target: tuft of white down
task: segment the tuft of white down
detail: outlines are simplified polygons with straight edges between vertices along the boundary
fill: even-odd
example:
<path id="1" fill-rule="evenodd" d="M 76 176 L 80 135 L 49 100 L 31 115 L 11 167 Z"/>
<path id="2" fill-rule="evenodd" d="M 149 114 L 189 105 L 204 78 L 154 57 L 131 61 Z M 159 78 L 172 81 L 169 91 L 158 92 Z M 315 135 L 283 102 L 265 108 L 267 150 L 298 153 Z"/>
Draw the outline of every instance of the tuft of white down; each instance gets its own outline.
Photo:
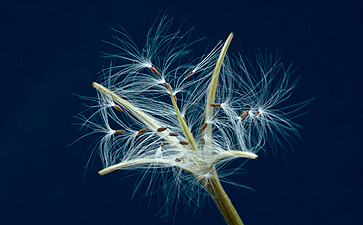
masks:
<path id="1" fill-rule="evenodd" d="M 148 33 L 144 47 L 140 50 L 125 30 L 114 30 L 116 43 L 108 42 L 122 52 L 115 54 L 108 53 L 104 56 L 114 58 L 117 64 L 112 63 L 110 67 L 104 70 L 100 84 L 146 115 L 149 119 L 141 119 L 132 112 L 122 107 L 122 113 L 114 109 L 115 102 L 110 95 L 98 93 L 96 98 L 84 98 L 97 103 L 90 107 L 91 115 L 87 117 L 85 111 L 75 117 L 83 121 L 81 125 L 91 130 L 91 134 L 100 132 L 103 136 L 98 140 L 99 154 L 105 168 L 120 165 L 117 169 L 140 170 L 144 173 L 139 181 L 145 180 L 146 170 L 151 177 L 147 194 L 163 188 L 166 198 L 166 209 L 169 213 L 173 207 L 169 203 L 183 199 L 189 204 L 201 204 L 205 190 L 200 181 L 209 179 L 211 169 L 216 168 L 220 179 L 240 170 L 245 161 L 232 170 L 225 168 L 232 159 L 243 157 L 252 158 L 268 143 L 275 149 L 285 145 L 290 145 L 294 137 L 299 138 L 298 130 L 299 126 L 292 120 L 310 100 L 291 105 L 284 105 L 284 101 L 288 100 L 298 79 L 291 81 L 292 65 L 285 67 L 278 58 L 267 54 L 258 54 L 255 63 L 249 61 L 240 56 L 226 56 L 221 67 L 215 99 L 222 106 L 214 108 L 213 117 L 206 119 L 206 106 L 213 70 L 222 47 L 221 42 L 204 55 L 195 58 L 190 47 L 196 42 L 189 42 L 190 30 L 184 33 L 180 31 L 170 32 L 172 20 L 163 16 L 159 25 L 154 25 Z M 169 90 L 165 87 L 165 83 L 169 84 L 177 101 L 177 105 L 198 147 L 198 151 L 181 142 L 187 142 L 183 132 L 170 96 Z M 204 123 L 211 124 L 212 132 L 208 133 L 200 129 Z M 212 147 L 211 153 L 205 149 L 205 142 L 210 142 Z M 167 127 L 163 132 L 156 131 L 160 127 Z M 117 134 L 116 130 L 124 130 L 123 134 Z M 142 133 L 138 131 L 146 128 L 149 130 Z M 179 135 L 171 137 L 170 133 Z M 238 151 L 247 154 L 242 156 Z"/>

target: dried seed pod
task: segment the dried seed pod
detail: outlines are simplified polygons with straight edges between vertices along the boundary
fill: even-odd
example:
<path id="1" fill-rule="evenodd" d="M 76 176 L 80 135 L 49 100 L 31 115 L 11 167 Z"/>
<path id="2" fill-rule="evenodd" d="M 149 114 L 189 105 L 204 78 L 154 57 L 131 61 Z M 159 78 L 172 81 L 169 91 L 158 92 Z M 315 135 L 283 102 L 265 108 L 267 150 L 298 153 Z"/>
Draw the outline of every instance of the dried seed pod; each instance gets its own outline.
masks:
<path id="1" fill-rule="evenodd" d="M 199 131 L 202 131 L 207 127 L 208 123 L 204 123 L 200 129 Z"/>
<path id="2" fill-rule="evenodd" d="M 126 130 L 115 130 L 115 134 L 122 134 L 126 132 Z"/>
<path id="3" fill-rule="evenodd" d="M 182 145 L 188 145 L 188 142 L 184 141 L 183 141 L 178 142 Z"/>
<path id="4" fill-rule="evenodd" d="M 243 110 L 241 117 L 240 115 L 241 119 L 243 119 L 248 115 L 249 111 L 250 110 L 245 110 L 244 112 Z"/>
<path id="5" fill-rule="evenodd" d="M 213 103 L 209 105 L 213 107 L 216 108 L 222 107 L 221 106 L 221 104 L 217 103 Z"/>
<path id="6" fill-rule="evenodd" d="M 254 116 L 258 116 L 260 113 L 258 109 L 254 114 Z"/>
<path id="7" fill-rule="evenodd" d="M 166 127 L 161 127 L 156 130 L 159 132 L 161 132 L 166 130 L 168 128 Z"/>
<path id="8" fill-rule="evenodd" d="M 138 133 L 141 134 L 146 132 L 146 130 L 147 132 L 149 128 L 146 128 L 139 130 Z"/>
<path id="9" fill-rule="evenodd" d="M 179 136 L 179 134 L 171 132 L 170 134 L 169 132 L 169 136 Z"/>
<path id="10" fill-rule="evenodd" d="M 156 68 L 152 66 L 148 68 L 155 74 L 158 75 L 160 74 Z"/>
<path id="11" fill-rule="evenodd" d="M 122 112 L 123 111 L 120 106 L 115 104 L 113 107 L 115 108 L 113 109 L 117 109 L 115 110 Z"/>

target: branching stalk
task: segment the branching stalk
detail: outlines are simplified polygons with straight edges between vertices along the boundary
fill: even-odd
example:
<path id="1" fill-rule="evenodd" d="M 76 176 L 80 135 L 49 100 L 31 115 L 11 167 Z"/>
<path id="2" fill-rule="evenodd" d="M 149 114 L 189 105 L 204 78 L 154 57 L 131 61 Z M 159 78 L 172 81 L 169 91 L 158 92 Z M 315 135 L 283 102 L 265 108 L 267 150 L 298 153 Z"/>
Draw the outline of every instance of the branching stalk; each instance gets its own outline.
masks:
<path id="1" fill-rule="evenodd" d="M 256 67 L 242 57 L 227 57 L 226 54 L 234 34 L 232 32 L 224 42 L 219 42 L 209 53 L 197 58 L 193 57 L 186 61 L 186 56 L 192 51 L 189 36 L 192 29 L 184 33 L 179 30 L 170 33 L 172 20 L 165 15 L 160 18 L 160 24 L 154 23 L 147 35 L 145 46 L 140 49 L 124 29 L 120 31 L 114 30 L 117 43 L 110 43 L 122 52 L 115 54 L 106 53 L 106 57 L 113 57 L 122 63 L 117 65 L 111 64 L 109 68 L 103 70 L 105 86 L 95 82 L 91 85 L 99 92 L 96 98 L 88 97 L 80 97 L 98 104 L 74 116 L 81 120 L 81 126 L 92 132 L 83 135 L 99 134 L 103 136 L 96 142 L 104 168 L 98 174 L 103 175 L 116 170 L 143 170 L 152 173 L 148 192 L 152 192 L 149 188 L 154 188 L 165 191 L 166 196 L 165 207 L 166 211 L 175 209 L 171 204 L 178 203 L 182 199 L 199 206 L 201 202 L 200 194 L 210 194 L 228 225 L 243 225 L 242 221 L 220 183 L 228 176 L 241 169 L 244 164 L 240 164 L 232 171 L 223 171 L 231 160 L 239 158 L 256 159 L 256 154 L 268 144 L 272 144 L 275 155 L 278 147 L 288 144 L 291 148 L 294 137 L 300 138 L 299 127 L 292 119 L 304 114 L 298 111 L 306 106 L 312 99 L 288 106 L 282 103 L 288 100 L 297 81 L 290 78 L 293 71 L 292 65 L 285 66 L 272 55 L 257 54 Z M 173 107 L 165 100 L 165 90 L 161 85 L 168 89 Z M 157 176 L 161 179 L 158 183 L 154 183 Z M 144 174 L 139 182 L 144 182 Z M 192 80 L 191 75 L 198 78 Z"/>
<path id="2" fill-rule="evenodd" d="M 218 81 L 219 74 L 225 55 L 233 36 L 232 32 L 227 39 L 222 49 L 216 64 L 209 87 L 206 109 L 205 122 L 207 126 L 204 131 L 206 136 L 205 150 L 203 152 L 204 156 L 202 156 L 193 136 L 183 118 L 182 117 L 173 95 L 171 88 L 169 89 L 173 105 L 177 115 L 179 123 L 187 140 L 189 145 L 193 150 L 196 155 L 189 155 L 189 160 L 192 160 L 199 169 L 208 171 L 212 176 L 207 179 L 205 178 L 201 178 L 198 173 L 189 170 L 172 162 L 166 160 L 142 158 L 119 163 L 108 167 L 100 171 L 99 174 L 102 175 L 112 172 L 112 171 L 139 164 L 151 164 L 153 163 L 168 164 L 172 166 L 177 166 L 194 175 L 206 188 L 212 197 L 225 219 L 228 225 L 243 225 L 242 221 L 220 183 L 217 173 L 215 169 L 215 164 L 218 160 L 229 157 L 242 157 L 254 159 L 258 157 L 253 153 L 229 150 L 221 153 L 215 156 L 214 161 L 207 165 L 203 161 L 203 157 L 212 157 L 212 124 L 207 122 L 212 121 L 213 113 L 213 107 L 210 105 L 214 103 Z M 121 105 L 146 125 L 155 130 L 161 127 L 154 119 L 143 112 L 105 87 L 99 84 L 94 82 L 93 85 L 96 89 L 104 94 L 109 96 L 116 102 Z M 175 137 L 169 136 L 160 136 L 163 138 L 170 144 L 180 148 L 185 148 L 179 144 L 175 144 L 179 141 Z"/>
<path id="3" fill-rule="evenodd" d="M 220 183 L 217 173 L 214 166 L 214 164 L 211 169 L 211 173 L 213 174 L 213 178 L 209 180 L 204 184 L 214 200 L 225 219 L 228 225 L 243 225 L 242 221 Z M 206 107 L 205 123 L 207 123 L 207 128 L 206 126 L 205 133 L 206 137 L 205 142 L 205 153 L 207 156 L 212 156 L 212 124 L 208 123 L 208 122 L 212 120 L 213 114 L 213 108 L 210 104 L 215 103 L 215 97 L 218 81 L 219 74 L 225 55 L 233 37 L 233 33 L 230 33 L 222 49 L 217 61 L 212 77 L 209 89 Z M 222 159 L 225 156 L 221 156 Z"/>

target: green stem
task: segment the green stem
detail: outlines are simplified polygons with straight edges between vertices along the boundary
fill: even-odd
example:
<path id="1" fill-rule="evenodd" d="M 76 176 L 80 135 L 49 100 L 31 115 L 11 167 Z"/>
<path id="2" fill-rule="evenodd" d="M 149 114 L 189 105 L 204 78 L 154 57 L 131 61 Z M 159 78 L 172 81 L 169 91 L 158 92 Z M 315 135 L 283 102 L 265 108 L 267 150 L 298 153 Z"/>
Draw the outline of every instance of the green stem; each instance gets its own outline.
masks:
<path id="1" fill-rule="evenodd" d="M 208 182 L 204 184 L 206 188 L 211 195 L 225 219 L 228 225 L 243 225 L 243 223 L 231 202 L 220 183 L 217 173 L 214 167 L 213 167 L 212 171 L 214 178 L 210 179 L 208 179 Z"/>
<path id="2" fill-rule="evenodd" d="M 162 126 L 157 123 L 154 119 L 127 101 L 120 97 L 116 94 L 102 85 L 95 82 L 93 82 L 92 86 L 100 92 L 106 95 L 111 97 L 114 101 L 121 105 L 128 110 L 136 117 L 147 126 L 153 129 L 154 130 L 156 130 Z M 156 132 L 159 136 L 169 143 L 171 146 L 175 146 L 179 149 L 183 149 L 183 147 L 177 142 L 179 142 L 177 138 L 170 136 L 161 135 L 161 133 L 157 132 Z"/>
<path id="3" fill-rule="evenodd" d="M 206 107 L 205 114 L 205 123 L 207 123 L 207 126 L 205 130 L 206 139 L 205 140 L 205 154 L 208 156 L 212 156 L 212 124 L 208 124 L 208 122 L 212 119 L 213 115 L 213 110 L 214 108 L 209 104 L 215 103 L 215 96 L 218 83 L 218 81 L 220 70 L 228 48 L 230 44 L 233 37 L 233 33 L 230 33 L 227 39 L 224 44 L 217 61 L 216 64 L 211 80 L 209 87 L 209 88 Z"/>
<path id="4" fill-rule="evenodd" d="M 212 175 L 213 173 L 213 178 L 206 180 L 201 180 L 217 205 L 219 209 L 224 217 L 228 225 L 243 225 L 243 223 L 231 202 L 220 183 L 217 173 L 213 164 L 211 171 Z M 230 33 L 221 51 L 214 70 L 209 88 L 205 114 L 205 122 L 207 126 L 205 130 L 205 134 L 207 138 L 205 140 L 205 154 L 208 156 L 212 156 L 212 124 L 207 124 L 212 119 L 213 115 L 213 108 L 210 104 L 215 103 L 216 88 L 217 89 L 219 73 L 222 66 L 223 60 L 225 56 L 232 39 L 234 33 Z M 221 158 L 225 157 L 221 155 Z"/>

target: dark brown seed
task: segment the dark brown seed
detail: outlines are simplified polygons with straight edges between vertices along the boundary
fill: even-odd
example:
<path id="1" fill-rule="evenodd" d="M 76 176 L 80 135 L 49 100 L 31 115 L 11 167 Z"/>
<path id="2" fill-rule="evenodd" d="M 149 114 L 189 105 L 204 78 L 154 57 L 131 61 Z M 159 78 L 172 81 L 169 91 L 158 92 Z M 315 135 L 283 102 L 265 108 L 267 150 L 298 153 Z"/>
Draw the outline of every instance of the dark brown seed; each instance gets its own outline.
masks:
<path id="1" fill-rule="evenodd" d="M 175 133 L 169 133 L 169 136 L 179 136 L 179 134 Z"/>
<path id="2" fill-rule="evenodd" d="M 149 128 L 146 128 L 139 130 L 138 133 L 141 134 L 146 132 L 146 130 L 147 132 Z"/>
<path id="3" fill-rule="evenodd" d="M 122 134 L 126 132 L 126 130 L 115 130 L 115 134 Z"/>
<path id="4" fill-rule="evenodd" d="M 184 141 L 183 141 L 178 142 L 182 145 L 188 145 L 188 142 Z"/>
<path id="5" fill-rule="evenodd" d="M 120 106 L 115 104 L 113 107 L 115 108 L 113 109 L 117 109 L 115 110 L 122 112 L 123 111 Z"/>
<path id="6" fill-rule="evenodd" d="M 243 111 L 241 116 L 239 116 L 243 119 L 248 115 L 249 111 L 250 110 L 247 110 Z"/>
<path id="7" fill-rule="evenodd" d="M 163 84 L 164 86 L 165 87 L 169 90 L 171 91 L 172 90 L 170 85 L 169 84 L 164 82 Z"/>
<path id="8" fill-rule="evenodd" d="M 156 68 L 152 66 L 151 65 L 150 69 L 154 74 L 159 75 L 160 74 Z"/>
<path id="9" fill-rule="evenodd" d="M 207 126 L 209 124 L 205 123 L 204 123 L 200 129 L 199 131 L 203 131 Z"/>
<path id="10" fill-rule="evenodd" d="M 205 139 L 202 137 L 200 140 L 200 142 L 203 142 Z"/>
<path id="11" fill-rule="evenodd" d="M 209 105 L 216 108 L 218 107 L 221 107 L 221 104 L 217 103 L 213 103 Z"/>
<path id="12" fill-rule="evenodd" d="M 176 158 L 175 161 L 176 162 L 181 162 L 181 159 L 180 158 Z"/>
<path id="13" fill-rule="evenodd" d="M 259 110 L 257 110 L 254 115 L 254 116 L 258 116 L 260 114 Z"/>
<path id="14" fill-rule="evenodd" d="M 159 132 L 161 132 L 166 130 L 168 128 L 166 127 L 161 127 L 156 130 Z"/>
<path id="15" fill-rule="evenodd" d="M 175 101 L 176 103 L 177 101 L 177 99 L 175 95 L 173 95 L 173 97 Z"/>

